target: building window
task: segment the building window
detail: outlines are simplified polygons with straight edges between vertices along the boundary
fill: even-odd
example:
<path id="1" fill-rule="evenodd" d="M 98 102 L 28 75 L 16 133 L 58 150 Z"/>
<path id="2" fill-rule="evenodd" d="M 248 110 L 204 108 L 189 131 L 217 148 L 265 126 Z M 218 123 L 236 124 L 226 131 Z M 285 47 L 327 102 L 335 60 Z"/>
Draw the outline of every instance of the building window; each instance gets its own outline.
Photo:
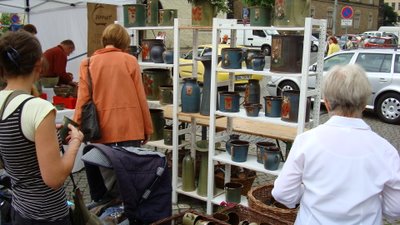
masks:
<path id="1" fill-rule="evenodd" d="M 360 25 L 360 21 L 361 15 L 359 12 L 356 12 L 353 19 L 353 28 L 355 29 L 359 29 Z"/>
<path id="2" fill-rule="evenodd" d="M 333 12 L 332 10 L 328 10 L 327 15 L 327 27 L 331 29 L 333 28 Z"/>
<path id="3" fill-rule="evenodd" d="M 400 3 L 399 1 L 397 8 L 398 6 L 398 10 L 400 10 Z"/>
<path id="4" fill-rule="evenodd" d="M 392 1 L 391 6 L 393 9 L 394 11 L 395 9 L 395 3 L 393 2 Z"/>
<path id="5" fill-rule="evenodd" d="M 315 18 L 315 8 L 313 5 L 310 9 L 310 17 Z"/>
<path id="6" fill-rule="evenodd" d="M 368 20 L 367 29 L 370 29 L 368 30 L 372 29 L 373 25 L 373 15 L 371 14 L 368 15 Z"/>

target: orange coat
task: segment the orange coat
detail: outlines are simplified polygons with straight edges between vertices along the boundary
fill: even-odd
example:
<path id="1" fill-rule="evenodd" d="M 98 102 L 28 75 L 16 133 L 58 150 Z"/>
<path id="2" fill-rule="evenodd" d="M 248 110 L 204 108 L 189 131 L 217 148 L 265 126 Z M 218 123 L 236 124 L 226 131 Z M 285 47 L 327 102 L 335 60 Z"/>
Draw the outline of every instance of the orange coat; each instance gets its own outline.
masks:
<path id="1" fill-rule="evenodd" d="M 102 138 L 93 142 L 100 143 L 109 143 L 133 140 L 143 140 L 146 134 L 150 136 L 153 132 L 152 122 L 142 81 L 141 72 L 136 58 L 116 48 L 103 48 L 95 52 L 90 59 L 90 72 L 92 80 L 93 94 L 93 99 L 96 106 L 100 123 Z M 87 58 L 80 64 L 80 72 L 78 94 L 78 98 L 74 116 L 74 120 L 81 123 L 81 116 L 82 106 L 90 99 L 87 78 Z"/>

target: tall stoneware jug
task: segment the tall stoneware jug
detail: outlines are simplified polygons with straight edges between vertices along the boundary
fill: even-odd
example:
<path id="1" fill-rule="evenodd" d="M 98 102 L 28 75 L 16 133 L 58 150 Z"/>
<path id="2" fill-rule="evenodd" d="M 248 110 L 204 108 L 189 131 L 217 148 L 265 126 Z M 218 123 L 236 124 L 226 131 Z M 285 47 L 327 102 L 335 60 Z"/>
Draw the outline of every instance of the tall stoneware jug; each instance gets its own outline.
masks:
<path id="1" fill-rule="evenodd" d="M 158 24 L 158 0 L 147 0 L 146 12 L 146 25 L 149 26 L 157 26 Z"/>
<path id="2" fill-rule="evenodd" d="M 245 95 L 245 104 L 251 104 L 249 103 L 259 104 L 260 102 L 260 87 L 259 80 L 255 79 L 249 79 L 248 82 L 247 86 L 246 84 Z"/>
<path id="3" fill-rule="evenodd" d="M 203 85 L 201 101 L 200 110 L 200 114 L 206 116 L 210 115 L 210 95 L 211 77 L 211 55 L 209 56 L 204 56 L 200 58 L 196 59 L 202 62 L 204 66 Z"/>
<path id="4" fill-rule="evenodd" d="M 193 191 L 196 189 L 195 182 L 195 172 L 194 161 L 191 155 L 189 150 L 186 154 L 182 161 L 182 190 L 188 192 Z"/>
<path id="5" fill-rule="evenodd" d="M 200 170 L 198 182 L 197 194 L 201 196 L 207 196 L 208 175 L 208 141 L 206 140 L 196 141 L 196 147 L 197 153 L 201 155 Z M 215 192 L 215 184 L 214 186 L 214 194 Z"/>
<path id="6" fill-rule="evenodd" d="M 182 112 L 191 113 L 198 113 L 200 110 L 200 88 L 197 82 L 197 78 L 185 78 L 184 81 L 181 92 L 181 96 Z"/>

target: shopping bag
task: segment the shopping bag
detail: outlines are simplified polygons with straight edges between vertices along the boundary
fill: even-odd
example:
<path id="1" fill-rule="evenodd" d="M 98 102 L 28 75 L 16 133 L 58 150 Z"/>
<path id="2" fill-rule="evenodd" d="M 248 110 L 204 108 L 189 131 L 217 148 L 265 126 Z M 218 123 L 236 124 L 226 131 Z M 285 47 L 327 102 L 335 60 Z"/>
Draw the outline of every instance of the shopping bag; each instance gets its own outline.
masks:
<path id="1" fill-rule="evenodd" d="M 103 224 L 99 218 L 88 210 L 85 205 L 84 203 L 82 194 L 79 188 L 75 187 L 74 188 L 73 195 L 74 203 L 74 207 L 71 211 L 71 219 L 72 225 L 103 225 Z"/>
<path id="2" fill-rule="evenodd" d="M 84 135 L 84 140 L 86 141 L 90 141 L 97 140 L 101 138 L 101 133 L 95 103 L 91 100 L 85 104 L 82 108 L 81 123 L 80 127 L 82 132 Z"/>

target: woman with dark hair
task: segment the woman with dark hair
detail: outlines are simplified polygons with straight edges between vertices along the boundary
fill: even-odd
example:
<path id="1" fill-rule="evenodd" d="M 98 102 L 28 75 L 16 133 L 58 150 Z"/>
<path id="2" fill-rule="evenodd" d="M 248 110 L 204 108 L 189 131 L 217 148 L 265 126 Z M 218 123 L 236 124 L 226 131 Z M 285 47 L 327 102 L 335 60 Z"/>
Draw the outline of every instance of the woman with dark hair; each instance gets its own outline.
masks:
<path id="1" fill-rule="evenodd" d="M 60 155 L 61 142 L 57 135 L 55 120 L 57 112 L 51 102 L 31 96 L 31 88 L 33 84 L 39 77 L 42 67 L 42 48 L 36 37 L 27 32 L 8 32 L 0 38 L 0 75 L 8 82 L 4 90 L 0 91 L 0 104 L 2 108 L 0 114 L 0 153 L 5 169 L 11 178 L 12 192 L 12 225 L 34 224 L 47 225 L 65 225 L 70 224 L 68 208 L 63 184 L 71 172 L 73 167 L 75 158 L 83 139 L 83 134 L 73 126 L 69 125 L 70 132 L 67 138 L 69 145 L 68 149 L 64 155 Z"/>

